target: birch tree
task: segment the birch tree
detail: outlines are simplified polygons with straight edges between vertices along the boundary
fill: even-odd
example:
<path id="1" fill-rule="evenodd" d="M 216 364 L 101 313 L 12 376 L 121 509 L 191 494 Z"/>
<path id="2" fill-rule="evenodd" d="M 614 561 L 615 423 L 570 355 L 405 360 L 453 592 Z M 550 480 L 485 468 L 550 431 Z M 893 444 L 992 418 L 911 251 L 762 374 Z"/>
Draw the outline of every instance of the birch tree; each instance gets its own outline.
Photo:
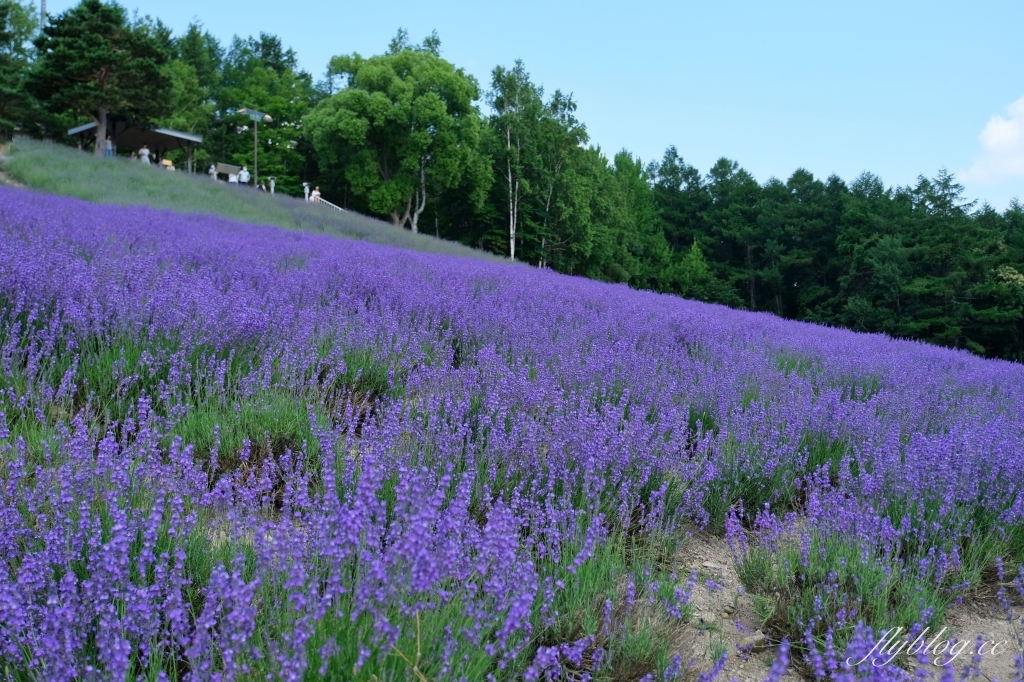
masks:
<path id="1" fill-rule="evenodd" d="M 589 140 L 585 126 L 574 117 L 577 106 L 571 94 L 566 95 L 557 89 L 545 106 L 539 128 L 539 164 L 537 178 L 542 193 L 541 200 L 542 211 L 538 232 L 539 244 L 538 267 L 546 267 L 550 259 L 550 251 L 563 249 L 571 237 L 567 234 L 560 237 L 555 223 L 566 214 L 573 211 L 558 210 L 559 205 L 565 207 L 575 205 L 575 178 L 566 183 L 566 172 L 571 170 L 572 162 Z M 556 197 L 556 191 L 565 196 Z"/>
<path id="2" fill-rule="evenodd" d="M 495 163 L 507 188 L 507 207 L 509 246 L 509 258 L 514 261 L 516 256 L 517 228 L 521 221 L 521 208 L 524 197 L 530 193 L 531 189 L 526 170 L 536 155 L 536 133 L 543 114 L 542 90 L 533 84 L 521 60 L 517 60 L 511 69 L 499 66 L 493 70 L 491 88 L 488 94 L 488 102 L 495 112 L 490 122 L 500 141 L 499 155 Z"/>

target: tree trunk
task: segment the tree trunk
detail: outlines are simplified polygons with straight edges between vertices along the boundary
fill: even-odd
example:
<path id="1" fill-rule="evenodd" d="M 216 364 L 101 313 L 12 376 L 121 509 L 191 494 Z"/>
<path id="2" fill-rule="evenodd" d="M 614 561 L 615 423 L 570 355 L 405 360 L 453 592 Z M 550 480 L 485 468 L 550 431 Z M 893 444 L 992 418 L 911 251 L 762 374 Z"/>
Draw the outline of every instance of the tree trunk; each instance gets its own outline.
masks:
<path id="1" fill-rule="evenodd" d="M 510 163 L 509 161 L 508 166 L 509 194 L 509 207 L 510 229 L 509 233 L 510 239 L 510 260 L 515 261 L 515 238 L 516 216 L 516 202 L 514 201 L 513 184 L 513 180 Z"/>
<path id="2" fill-rule="evenodd" d="M 94 150 L 94 155 L 98 157 L 104 157 L 107 126 L 107 110 L 103 107 L 99 107 L 94 118 L 96 125 L 96 142 Z"/>
<path id="3" fill-rule="evenodd" d="M 397 227 L 404 227 L 405 223 L 409 220 L 412 202 L 412 197 L 410 196 L 408 200 L 403 214 L 400 217 L 397 209 L 393 209 L 390 213 L 393 225 Z"/>
<path id="4" fill-rule="evenodd" d="M 425 208 L 426 198 L 425 173 L 425 162 L 421 157 L 420 164 L 420 188 L 415 191 L 415 207 L 410 219 L 412 232 L 418 233 L 418 221 Z"/>
<path id="5" fill-rule="evenodd" d="M 777 315 L 782 316 L 782 309 L 781 292 L 778 286 L 774 294 Z M 779 279 L 783 281 L 780 273 L 778 270 L 778 264 L 773 257 L 771 264 L 773 269 L 779 274 Z"/>
<path id="6" fill-rule="evenodd" d="M 756 310 L 755 291 L 755 275 L 752 268 L 752 246 L 747 244 L 747 253 L 748 279 L 749 308 L 751 311 Z"/>
<path id="7" fill-rule="evenodd" d="M 560 170 L 562 163 L 561 158 L 555 165 L 553 176 L 549 184 L 545 206 L 545 210 L 542 231 L 542 235 L 541 256 L 539 262 L 539 267 L 545 267 L 546 261 L 545 244 L 546 246 L 546 234 L 550 212 L 550 207 L 553 196 L 554 185 Z"/>
<path id="8" fill-rule="evenodd" d="M 507 155 L 506 160 L 507 174 L 507 178 L 509 185 L 508 191 L 510 224 L 509 228 L 510 250 L 510 260 L 515 261 L 516 230 L 518 215 L 518 201 L 519 179 L 515 177 L 511 164 L 511 151 L 512 147 L 511 134 L 511 127 L 506 124 L 506 149 Z M 521 154 L 520 141 L 517 136 L 516 148 L 517 152 L 517 164 Z"/>

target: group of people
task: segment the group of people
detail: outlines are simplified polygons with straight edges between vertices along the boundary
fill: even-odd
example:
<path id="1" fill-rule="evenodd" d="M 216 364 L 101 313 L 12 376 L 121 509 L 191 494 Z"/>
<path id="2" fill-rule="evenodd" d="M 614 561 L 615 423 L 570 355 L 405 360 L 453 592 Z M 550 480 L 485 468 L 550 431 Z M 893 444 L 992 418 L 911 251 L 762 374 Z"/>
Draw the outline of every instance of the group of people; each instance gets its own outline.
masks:
<path id="1" fill-rule="evenodd" d="M 238 173 L 228 173 L 228 183 L 244 186 L 248 186 L 251 177 L 246 165 L 242 167 Z M 217 181 L 218 175 L 216 164 L 211 164 L 207 173 L 213 181 Z M 268 191 L 265 182 L 261 181 L 257 186 L 259 190 L 264 192 Z M 270 192 L 274 193 L 275 177 L 270 177 Z"/>
<path id="2" fill-rule="evenodd" d="M 131 151 L 130 160 L 138 160 L 146 165 L 150 165 L 150 151 L 145 143 L 138 151 Z M 111 134 L 107 134 L 104 143 L 104 157 L 111 158 L 115 156 L 115 150 L 113 140 Z"/>
<path id="3" fill-rule="evenodd" d="M 247 186 L 251 177 L 247 167 L 243 165 L 237 174 L 228 173 L 228 183 Z M 151 165 L 150 157 L 151 153 L 147 145 L 143 144 L 140 150 L 131 152 L 130 160 L 137 160 L 146 165 Z M 112 138 L 108 133 L 105 140 L 104 155 L 109 158 L 114 156 L 114 148 Z M 211 164 L 207 174 L 216 182 L 218 174 L 216 164 Z M 321 195 L 317 186 L 307 200 L 318 203 Z M 168 170 L 175 170 L 174 166 L 167 159 L 161 163 L 166 166 Z M 266 184 L 262 182 L 257 187 L 262 191 L 267 192 Z M 271 184 L 270 192 L 273 193 L 275 181 L 273 177 L 269 180 Z"/>
<path id="4" fill-rule="evenodd" d="M 138 161 L 145 165 L 151 165 L 151 152 L 144 143 L 138 151 L 132 151 L 129 158 L 133 161 Z M 115 148 L 113 143 L 112 136 L 108 134 L 104 142 L 104 157 L 111 158 L 115 156 Z M 170 171 L 176 170 L 172 162 L 168 159 L 163 159 L 159 164 Z"/>
<path id="5" fill-rule="evenodd" d="M 130 160 L 137 160 L 146 165 L 150 165 L 150 151 L 147 145 L 143 144 L 141 148 L 137 151 L 131 151 Z M 111 158 L 115 156 L 115 149 L 111 133 L 107 134 L 104 143 L 104 157 Z"/>
<path id="6" fill-rule="evenodd" d="M 251 176 L 246 166 L 242 166 L 241 170 L 236 174 L 232 173 L 228 174 L 228 180 L 230 184 L 248 185 Z M 151 153 L 147 145 L 143 144 L 138 151 L 132 151 L 129 159 L 139 161 L 145 165 L 151 165 L 150 157 Z M 112 136 L 108 134 L 105 141 L 104 152 L 105 157 L 114 157 L 114 149 Z M 211 164 L 207 174 L 216 182 L 218 173 L 215 164 Z M 165 159 L 161 164 L 166 166 L 168 170 L 175 170 L 174 165 Z M 319 188 L 316 188 L 311 198 L 314 202 L 319 200 Z M 257 185 L 261 191 L 267 192 L 266 184 L 262 182 Z M 271 194 L 274 189 L 275 179 L 271 177 Z"/>

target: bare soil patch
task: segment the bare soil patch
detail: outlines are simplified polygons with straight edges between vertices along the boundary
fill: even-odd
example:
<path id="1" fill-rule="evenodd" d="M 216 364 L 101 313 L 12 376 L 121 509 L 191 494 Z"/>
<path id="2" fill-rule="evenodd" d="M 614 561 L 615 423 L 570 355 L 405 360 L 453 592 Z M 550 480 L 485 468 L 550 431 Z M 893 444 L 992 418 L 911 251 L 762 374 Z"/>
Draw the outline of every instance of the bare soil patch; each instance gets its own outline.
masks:
<path id="1" fill-rule="evenodd" d="M 15 180 L 11 174 L 2 170 L 2 167 L 7 158 L 4 153 L 5 149 L 4 145 L 0 145 L 0 184 L 21 188 L 25 187 L 25 185 Z"/>
<path id="2" fill-rule="evenodd" d="M 939 641 L 953 639 L 967 642 L 962 653 L 952 662 L 959 672 L 970 663 L 977 649 L 977 640 L 979 635 L 987 642 L 977 665 L 983 678 L 1005 682 L 1016 679 L 1015 657 L 1022 652 L 1024 632 L 1024 599 L 1014 593 L 1014 588 L 1010 587 L 1006 592 L 1011 611 L 1009 615 L 995 596 L 981 592 L 964 597 L 961 604 L 951 606 L 946 613 L 945 624 L 946 630 Z M 1003 644 L 993 651 L 993 646 L 997 643 Z"/>
<path id="3" fill-rule="evenodd" d="M 677 636 L 678 650 L 691 652 L 694 658 L 693 677 L 713 667 L 713 654 L 725 650 L 729 657 L 719 680 L 735 679 L 739 682 L 759 682 L 767 678 L 772 662 L 777 655 L 779 642 L 763 636 L 759 629 L 765 623 L 757 607 L 758 597 L 747 594 L 738 578 L 733 554 L 724 538 L 691 528 L 690 534 L 676 558 L 680 578 L 696 568 L 699 579 L 691 599 L 694 615 L 690 622 L 681 626 Z M 1016 679 L 1015 657 L 1024 650 L 1024 599 L 1008 585 L 1005 593 L 1013 615 L 1008 615 L 996 595 L 996 589 L 980 590 L 964 597 L 962 602 L 947 609 L 941 642 L 951 638 L 968 643 L 953 663 L 959 675 L 972 660 L 979 634 L 988 642 L 978 666 L 982 680 L 1007 682 Z M 791 682 L 806 679 L 798 668 L 791 667 L 783 679 Z M 941 667 L 929 665 L 926 674 L 938 681 L 942 673 Z M 710 578 L 724 589 L 709 589 L 704 583 Z M 992 645 L 997 642 L 1004 643 L 992 654 Z M 936 633 L 929 633 L 928 640 Z"/>
<path id="4" fill-rule="evenodd" d="M 678 564 L 677 573 L 681 578 L 695 569 L 699 576 L 690 603 L 695 611 L 692 620 L 681 627 L 678 637 L 683 651 L 691 651 L 695 661 L 692 670 L 697 674 L 713 667 L 715 657 L 722 651 L 728 654 L 726 665 L 718 679 L 742 682 L 760 682 L 768 677 L 772 662 L 778 654 L 778 643 L 761 634 L 762 619 L 751 596 L 745 592 L 738 577 L 733 554 L 724 538 L 692 528 L 676 560 Z M 792 667 L 783 679 L 792 682 L 803 679 Z M 708 580 L 721 587 L 708 586 Z"/>

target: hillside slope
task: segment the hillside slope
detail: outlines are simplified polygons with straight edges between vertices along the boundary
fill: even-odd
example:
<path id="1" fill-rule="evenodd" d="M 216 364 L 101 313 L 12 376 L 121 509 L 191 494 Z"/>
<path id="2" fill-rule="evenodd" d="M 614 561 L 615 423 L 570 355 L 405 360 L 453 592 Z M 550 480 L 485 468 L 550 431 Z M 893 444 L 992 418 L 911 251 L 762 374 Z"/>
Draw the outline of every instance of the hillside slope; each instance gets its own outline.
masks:
<path id="1" fill-rule="evenodd" d="M 120 158 L 104 159 L 64 146 L 20 138 L 0 160 L 0 169 L 16 182 L 51 194 L 75 197 L 96 203 L 145 206 L 168 209 L 181 213 L 198 213 L 230 218 L 244 223 L 265 224 L 396 246 L 429 253 L 441 253 L 500 261 L 500 257 L 456 243 L 394 227 L 389 223 L 353 212 L 342 213 L 329 208 L 307 204 L 303 200 L 279 194 L 272 196 L 262 192 L 211 181 L 207 176 L 168 172 Z"/>
<path id="2" fill-rule="evenodd" d="M 938 631 L 959 600 L 989 589 L 1012 623 L 1024 598 L 1024 366 L 921 344 L 779 319 L 539 270 L 149 208 L 112 206 L 0 187 L 0 581 L 0 662 L 14 679 L 150 679 L 245 679 L 446 680 L 690 681 L 724 655 L 771 654 L 776 682 L 789 656 L 820 678 L 838 661 L 868 659 L 887 627 Z M 937 666 L 911 677 L 904 657 L 836 679 L 883 682 L 954 678 Z M 740 619 L 749 636 L 746 652 L 715 637 Z M 1024 648 L 1024 637 L 1003 647 L 1004 671 Z M 954 635 L 970 644 L 978 633 L 968 620 Z"/>

